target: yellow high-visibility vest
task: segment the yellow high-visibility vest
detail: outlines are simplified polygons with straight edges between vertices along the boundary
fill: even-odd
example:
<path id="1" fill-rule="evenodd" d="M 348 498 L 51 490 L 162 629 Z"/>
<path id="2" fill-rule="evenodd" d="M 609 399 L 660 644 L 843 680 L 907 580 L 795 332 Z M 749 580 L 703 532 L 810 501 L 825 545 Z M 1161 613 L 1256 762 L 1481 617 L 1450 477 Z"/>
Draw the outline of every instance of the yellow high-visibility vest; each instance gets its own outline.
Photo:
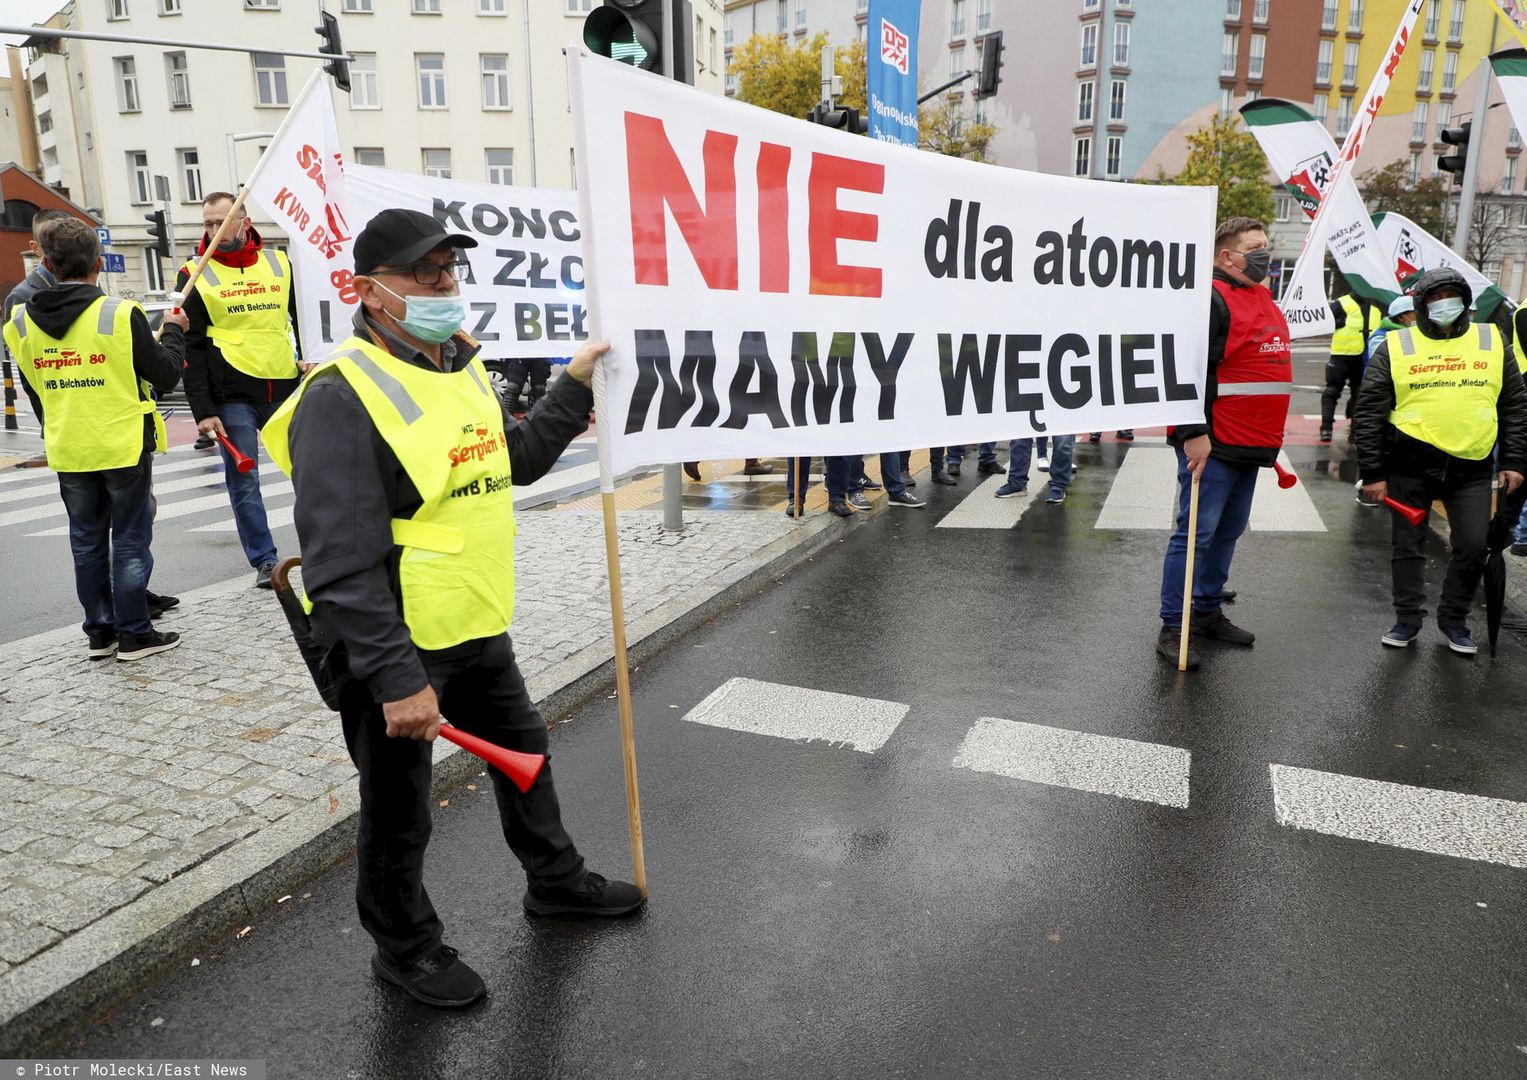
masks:
<path id="1" fill-rule="evenodd" d="M 501 407 L 481 361 L 475 358 L 463 369 L 450 373 L 419 368 L 356 336 L 342 343 L 329 363 L 315 370 L 261 429 L 267 450 L 283 472 L 293 473 L 289 445 L 290 424 L 315 379 L 341 377 L 350 383 L 383 439 L 390 445 L 424 502 L 412 518 L 391 520 L 393 541 L 402 549 L 399 566 L 404 618 L 416 646 L 433 650 L 504 633 L 512 621 L 514 602 L 513 548 L 515 532 L 510 465 Z M 302 478 L 295 478 L 299 503 L 302 499 Z"/>
<path id="2" fill-rule="evenodd" d="M 1392 331 L 1386 336 L 1396 403 L 1389 417 L 1390 423 L 1405 434 L 1465 460 L 1482 460 L 1490 455 L 1497 438 L 1497 407 L 1504 380 L 1504 348 L 1496 329 L 1490 323 L 1476 323 L 1460 338 L 1440 340 L 1427 337 L 1418 326 Z"/>
<path id="3" fill-rule="evenodd" d="M 269 379 L 296 379 L 298 372 L 290 336 L 289 303 L 292 280 L 290 264 L 285 253 L 263 247 L 252 265 L 237 271 L 209 259 L 194 287 L 208 311 L 209 325 L 205 332 L 231 366 L 251 377 Z M 189 272 L 196 264 L 188 262 L 185 268 Z"/>
<path id="4" fill-rule="evenodd" d="M 1363 308 L 1350 293 L 1337 299 L 1337 303 L 1343 308 L 1346 317 L 1344 326 L 1336 330 L 1332 336 L 1331 349 L 1332 355 L 1347 356 L 1363 356 L 1367 338 L 1364 327 Z"/>
<path id="5" fill-rule="evenodd" d="M 166 429 L 152 399 L 151 387 L 135 375 L 130 316 L 141 307 L 132 301 L 102 295 L 84 310 L 61 339 L 48 335 L 27 315 L 25 305 L 18 305 L 3 328 L 3 337 L 26 379 L 41 400 L 44 417 L 43 435 L 48 466 L 57 472 L 89 472 L 136 466 L 144 450 L 144 416 L 152 415 L 156 452 L 167 449 Z"/>

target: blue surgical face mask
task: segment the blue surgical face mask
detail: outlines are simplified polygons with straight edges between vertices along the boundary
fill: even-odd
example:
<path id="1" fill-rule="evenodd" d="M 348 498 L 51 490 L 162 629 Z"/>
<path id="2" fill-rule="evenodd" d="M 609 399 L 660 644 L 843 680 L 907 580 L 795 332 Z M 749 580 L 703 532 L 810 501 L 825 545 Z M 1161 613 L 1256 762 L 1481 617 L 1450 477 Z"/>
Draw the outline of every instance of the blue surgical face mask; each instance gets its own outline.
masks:
<path id="1" fill-rule="evenodd" d="M 1451 327 L 1465 311 L 1465 302 L 1460 298 L 1449 298 L 1427 303 L 1427 312 L 1431 321 L 1440 327 Z"/>
<path id="2" fill-rule="evenodd" d="M 467 315 L 461 295 L 443 296 L 414 296 L 402 297 L 378 281 L 378 286 L 405 303 L 404 317 L 398 320 L 400 327 L 420 341 L 438 345 L 448 340 L 461 329 Z"/>

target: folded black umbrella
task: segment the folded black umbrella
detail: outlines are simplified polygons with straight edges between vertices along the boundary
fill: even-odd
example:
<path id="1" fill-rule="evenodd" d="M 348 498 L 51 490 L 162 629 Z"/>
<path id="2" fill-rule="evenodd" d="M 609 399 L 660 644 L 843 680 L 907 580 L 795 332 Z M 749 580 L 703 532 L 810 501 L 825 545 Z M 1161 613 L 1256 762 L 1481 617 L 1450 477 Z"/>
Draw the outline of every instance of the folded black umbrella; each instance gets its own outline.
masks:
<path id="1" fill-rule="evenodd" d="M 281 561 L 271 574 L 273 590 L 286 617 L 300 654 L 308 668 L 322 699 L 331 710 L 339 711 L 345 678 L 336 677 L 333 650 L 326 648 L 315 639 L 308 614 L 290 579 L 290 571 L 301 564 L 301 557 L 292 557 Z"/>
<path id="2" fill-rule="evenodd" d="M 1488 554 L 1483 574 L 1483 588 L 1486 607 L 1487 633 L 1491 657 L 1496 655 L 1499 635 L 1505 610 L 1506 578 L 1507 572 L 1504 551 L 1512 544 L 1516 515 L 1506 515 L 1504 506 L 1492 518 L 1487 535 Z"/>

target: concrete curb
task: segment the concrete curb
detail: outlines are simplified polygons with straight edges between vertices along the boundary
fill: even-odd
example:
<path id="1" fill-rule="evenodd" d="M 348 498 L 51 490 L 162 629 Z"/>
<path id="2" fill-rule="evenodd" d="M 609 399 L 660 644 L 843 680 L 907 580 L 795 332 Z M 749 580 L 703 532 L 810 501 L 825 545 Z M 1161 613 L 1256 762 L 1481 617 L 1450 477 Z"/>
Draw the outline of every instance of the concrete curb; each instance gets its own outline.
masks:
<path id="1" fill-rule="evenodd" d="M 212 940 L 241 925 L 353 852 L 359 805 L 357 779 L 329 791 L 330 799 L 308 804 L 84 928 L 0 978 L 0 1057 L 34 1057 L 65 1038 L 107 1004 L 145 985 Z M 856 525 L 824 514 L 803 522 L 792 534 L 763 547 L 719 577 L 628 625 L 631 665 L 646 663 L 673 643 L 823 550 Z M 549 723 L 556 723 L 614 685 L 613 645 L 601 641 L 528 680 L 529 690 Z M 478 760 L 442 742 L 436 749 L 433 786 L 436 793 L 456 788 L 480 771 Z M 249 587 L 242 577 L 186 594 L 193 599 Z M 16 644 L 73 640 L 79 636 L 75 627 L 41 633 Z"/>

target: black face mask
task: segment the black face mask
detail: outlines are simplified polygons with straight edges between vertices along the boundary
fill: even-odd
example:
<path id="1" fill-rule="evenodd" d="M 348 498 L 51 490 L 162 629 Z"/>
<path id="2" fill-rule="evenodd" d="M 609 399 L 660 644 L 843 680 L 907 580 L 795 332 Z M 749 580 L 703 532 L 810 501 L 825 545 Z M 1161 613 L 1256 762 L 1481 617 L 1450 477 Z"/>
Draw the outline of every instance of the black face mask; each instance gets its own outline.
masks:
<path id="1" fill-rule="evenodd" d="M 1270 250 L 1266 247 L 1242 254 L 1246 264 L 1241 272 L 1251 283 L 1259 283 L 1265 279 L 1270 268 L 1271 254 Z"/>

